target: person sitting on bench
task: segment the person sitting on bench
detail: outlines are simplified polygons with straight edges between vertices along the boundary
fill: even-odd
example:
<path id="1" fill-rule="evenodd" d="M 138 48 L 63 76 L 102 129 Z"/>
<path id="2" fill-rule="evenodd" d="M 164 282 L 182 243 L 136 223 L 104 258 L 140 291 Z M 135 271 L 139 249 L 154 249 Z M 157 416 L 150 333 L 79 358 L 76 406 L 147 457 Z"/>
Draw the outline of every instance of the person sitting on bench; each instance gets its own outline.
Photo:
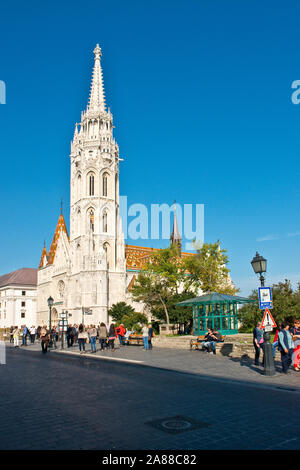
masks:
<path id="1" fill-rule="evenodd" d="M 219 341 L 218 332 L 214 331 L 214 333 L 209 327 L 206 336 L 205 334 L 204 341 L 201 342 L 202 350 L 204 351 L 211 352 L 212 350 L 213 354 L 216 354 L 215 342 Z"/>

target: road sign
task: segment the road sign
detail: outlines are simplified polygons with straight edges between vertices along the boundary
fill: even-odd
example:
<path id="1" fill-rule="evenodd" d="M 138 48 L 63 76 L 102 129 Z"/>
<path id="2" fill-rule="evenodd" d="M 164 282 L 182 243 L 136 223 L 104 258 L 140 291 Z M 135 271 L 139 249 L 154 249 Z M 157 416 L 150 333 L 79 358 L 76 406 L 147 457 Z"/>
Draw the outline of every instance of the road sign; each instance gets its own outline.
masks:
<path id="1" fill-rule="evenodd" d="M 277 326 L 268 308 L 266 308 L 265 311 L 263 319 L 261 323 L 261 327 L 265 329 L 267 331 L 272 331 L 273 328 Z"/>
<path id="2" fill-rule="evenodd" d="M 258 288 L 259 298 L 259 308 L 262 310 L 273 308 L 272 295 L 271 288 L 269 287 L 260 287 Z"/>

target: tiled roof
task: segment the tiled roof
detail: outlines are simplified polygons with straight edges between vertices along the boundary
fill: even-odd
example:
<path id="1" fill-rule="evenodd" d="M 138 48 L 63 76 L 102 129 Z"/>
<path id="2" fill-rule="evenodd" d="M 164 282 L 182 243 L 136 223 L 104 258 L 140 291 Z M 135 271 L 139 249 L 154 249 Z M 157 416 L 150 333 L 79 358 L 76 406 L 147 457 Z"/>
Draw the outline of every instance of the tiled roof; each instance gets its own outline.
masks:
<path id="1" fill-rule="evenodd" d="M 33 268 L 22 268 L 20 269 L 4 275 L 0 276 L 0 287 L 4 287 L 9 285 L 36 286 L 37 284 L 37 269 Z"/>
<path id="2" fill-rule="evenodd" d="M 155 248 L 143 247 L 131 245 L 126 245 L 125 248 L 126 264 L 126 268 L 131 270 L 135 270 L 139 271 L 139 270 L 143 269 L 144 264 L 149 260 L 152 254 L 160 250 L 159 248 Z M 181 252 L 181 257 L 184 258 L 188 256 L 194 256 L 194 253 L 185 252 Z"/>
<path id="3" fill-rule="evenodd" d="M 49 252 L 48 257 L 48 264 L 53 264 L 53 263 L 55 256 L 57 246 L 57 242 L 60 235 L 63 230 L 66 234 L 69 241 L 69 237 L 65 221 L 62 212 L 59 217 L 55 232 L 53 238 Z"/>

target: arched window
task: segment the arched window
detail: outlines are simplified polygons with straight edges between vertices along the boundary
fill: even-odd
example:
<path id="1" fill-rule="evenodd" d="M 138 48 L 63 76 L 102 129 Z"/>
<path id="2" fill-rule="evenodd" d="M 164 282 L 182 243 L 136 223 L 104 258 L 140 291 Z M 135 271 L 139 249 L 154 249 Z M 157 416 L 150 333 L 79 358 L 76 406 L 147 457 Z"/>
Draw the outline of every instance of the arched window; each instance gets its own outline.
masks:
<path id="1" fill-rule="evenodd" d="M 89 226 L 92 232 L 94 232 L 94 211 L 91 209 L 89 212 Z"/>
<path id="2" fill-rule="evenodd" d="M 103 214 L 103 218 L 102 216 L 103 222 L 103 232 L 107 233 L 106 232 L 108 231 L 107 220 L 107 213 L 106 210 Z"/>
<path id="3" fill-rule="evenodd" d="M 94 196 L 94 174 L 90 174 L 88 179 L 89 189 L 89 196 Z"/>
<path id="4" fill-rule="evenodd" d="M 108 173 L 104 173 L 102 179 L 102 183 L 103 189 L 102 194 L 103 192 L 103 196 L 107 196 L 108 192 L 107 190 L 108 188 Z"/>

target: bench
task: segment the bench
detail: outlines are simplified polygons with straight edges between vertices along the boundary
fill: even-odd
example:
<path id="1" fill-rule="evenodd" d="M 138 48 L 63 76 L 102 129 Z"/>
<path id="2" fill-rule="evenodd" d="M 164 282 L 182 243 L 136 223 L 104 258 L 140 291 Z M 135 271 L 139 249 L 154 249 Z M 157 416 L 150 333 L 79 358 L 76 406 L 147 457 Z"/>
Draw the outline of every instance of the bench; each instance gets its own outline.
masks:
<path id="1" fill-rule="evenodd" d="M 127 345 L 144 345 L 143 336 L 141 335 L 129 335 L 129 337 L 125 340 Z"/>
<path id="2" fill-rule="evenodd" d="M 199 347 L 201 347 L 201 343 L 206 340 L 204 334 L 203 336 L 199 336 L 190 340 L 190 350 L 196 349 L 194 350 L 199 350 Z M 224 336 L 221 336 L 222 340 L 215 343 L 224 342 Z"/>

